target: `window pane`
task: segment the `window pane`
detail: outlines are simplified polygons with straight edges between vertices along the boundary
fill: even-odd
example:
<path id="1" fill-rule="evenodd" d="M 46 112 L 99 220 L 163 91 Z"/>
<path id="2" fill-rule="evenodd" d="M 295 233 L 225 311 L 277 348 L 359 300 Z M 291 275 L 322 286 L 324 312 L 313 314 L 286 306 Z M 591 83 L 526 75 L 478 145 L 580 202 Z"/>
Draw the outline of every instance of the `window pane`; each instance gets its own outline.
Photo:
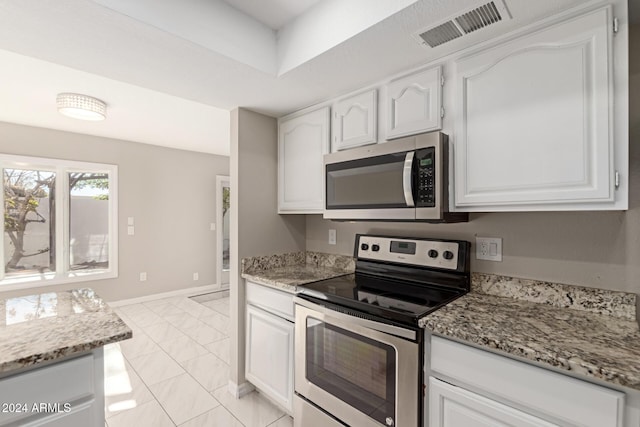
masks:
<path id="1" fill-rule="evenodd" d="M 109 185 L 108 174 L 103 173 L 73 172 L 68 174 L 70 194 L 69 202 L 70 234 L 69 239 L 70 271 L 86 270 L 108 269 L 109 265 Z"/>
<path id="2" fill-rule="evenodd" d="M 55 271 L 55 201 L 54 197 L 55 173 L 35 170 L 3 169 L 4 207 L 4 261 L 6 277 L 13 277 L 23 275 Z"/>

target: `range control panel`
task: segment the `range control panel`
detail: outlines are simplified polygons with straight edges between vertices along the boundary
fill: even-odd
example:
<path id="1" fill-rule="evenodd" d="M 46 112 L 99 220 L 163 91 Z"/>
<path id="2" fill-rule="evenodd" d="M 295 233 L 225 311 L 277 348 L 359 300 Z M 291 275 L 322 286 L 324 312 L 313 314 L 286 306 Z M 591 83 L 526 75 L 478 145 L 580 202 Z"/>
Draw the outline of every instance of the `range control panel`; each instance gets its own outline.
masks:
<path id="1" fill-rule="evenodd" d="M 456 242 L 426 239 L 411 239 L 360 235 L 356 242 L 358 246 L 356 251 L 358 259 L 400 263 L 425 267 L 453 270 L 457 270 L 460 253 L 460 244 Z"/>

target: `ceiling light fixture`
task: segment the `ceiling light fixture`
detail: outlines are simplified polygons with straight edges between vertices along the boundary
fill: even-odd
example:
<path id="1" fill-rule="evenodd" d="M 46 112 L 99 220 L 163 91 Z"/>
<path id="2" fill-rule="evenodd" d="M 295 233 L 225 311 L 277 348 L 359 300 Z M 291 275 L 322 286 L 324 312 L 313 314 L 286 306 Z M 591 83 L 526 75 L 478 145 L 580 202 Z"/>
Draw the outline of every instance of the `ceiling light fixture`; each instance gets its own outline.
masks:
<path id="1" fill-rule="evenodd" d="M 77 119 L 94 121 L 103 120 L 106 118 L 106 103 L 98 99 L 85 95 L 73 93 L 61 93 L 57 95 L 57 108 L 60 113 L 66 116 Z"/>

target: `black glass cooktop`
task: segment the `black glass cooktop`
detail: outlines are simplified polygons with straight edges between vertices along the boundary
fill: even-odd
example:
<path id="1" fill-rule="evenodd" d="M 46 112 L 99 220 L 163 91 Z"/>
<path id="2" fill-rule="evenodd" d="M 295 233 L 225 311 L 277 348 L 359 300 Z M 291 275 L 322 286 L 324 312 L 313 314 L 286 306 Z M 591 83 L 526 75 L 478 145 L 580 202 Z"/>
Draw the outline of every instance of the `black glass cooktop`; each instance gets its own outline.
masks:
<path id="1" fill-rule="evenodd" d="M 416 325 L 419 319 L 429 313 L 452 301 L 467 292 L 458 290 L 446 289 L 403 281 L 399 281 L 363 274 L 356 273 L 348 275 L 311 283 L 299 287 L 301 295 L 309 297 L 309 299 L 325 301 L 339 306 L 348 307 L 377 317 L 402 323 Z"/>

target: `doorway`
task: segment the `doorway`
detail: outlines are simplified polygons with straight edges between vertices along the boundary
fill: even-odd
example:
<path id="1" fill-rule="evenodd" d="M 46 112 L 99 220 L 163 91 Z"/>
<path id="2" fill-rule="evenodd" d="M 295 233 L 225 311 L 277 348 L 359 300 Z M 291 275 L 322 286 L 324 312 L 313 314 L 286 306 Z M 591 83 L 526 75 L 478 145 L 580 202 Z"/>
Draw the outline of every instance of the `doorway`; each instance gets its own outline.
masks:
<path id="1" fill-rule="evenodd" d="M 229 289 L 230 257 L 230 200 L 230 182 L 228 176 L 216 176 L 216 221 L 217 225 L 216 229 L 217 247 L 217 283 L 221 289 Z"/>

